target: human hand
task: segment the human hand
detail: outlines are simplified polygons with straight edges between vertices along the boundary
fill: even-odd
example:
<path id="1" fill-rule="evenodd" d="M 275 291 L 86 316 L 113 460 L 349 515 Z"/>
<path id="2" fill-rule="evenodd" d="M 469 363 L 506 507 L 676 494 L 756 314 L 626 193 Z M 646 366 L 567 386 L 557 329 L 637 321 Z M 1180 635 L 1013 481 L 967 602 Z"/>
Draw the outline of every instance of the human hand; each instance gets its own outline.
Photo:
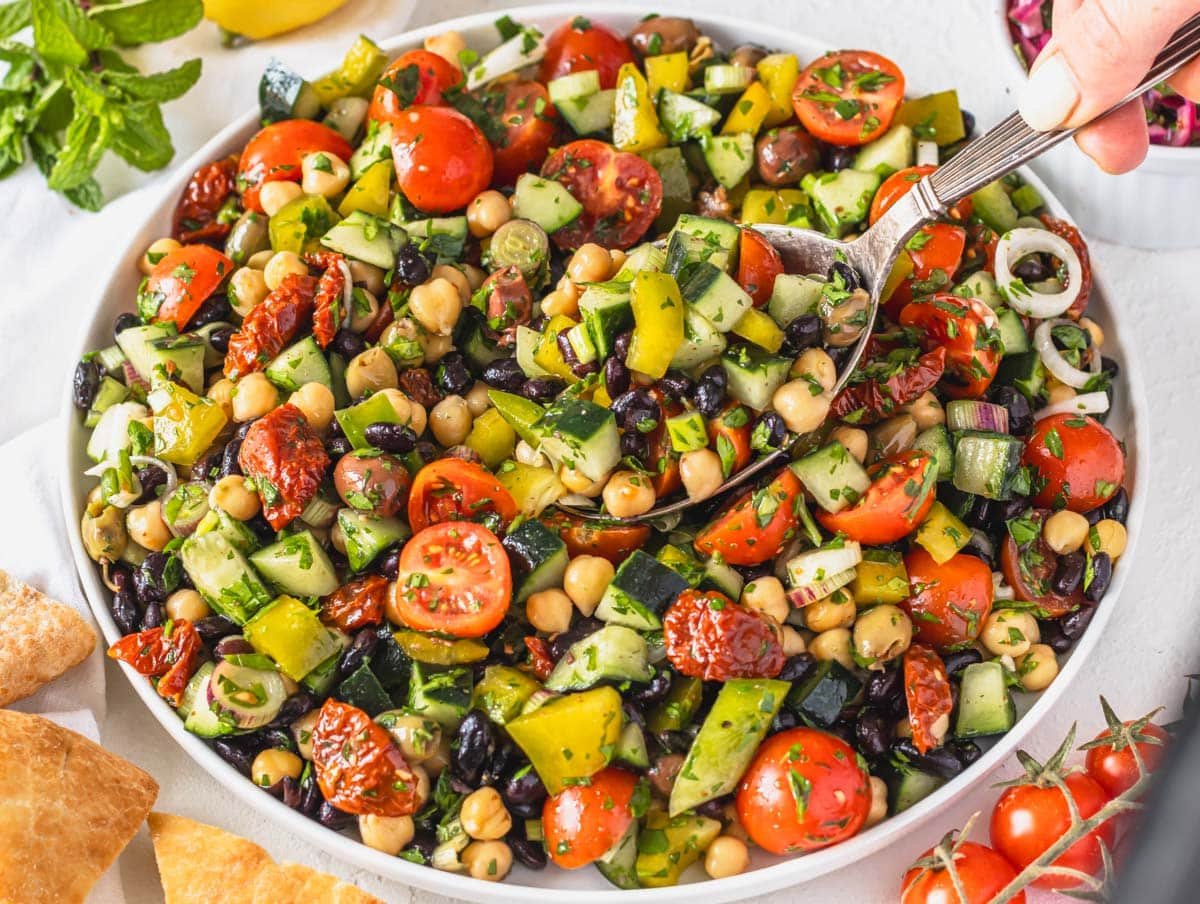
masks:
<path id="1" fill-rule="evenodd" d="M 1052 29 L 1053 37 L 1036 58 L 1029 80 L 1020 95 L 1018 109 L 1029 125 L 1040 130 L 1074 126 L 1088 121 L 1121 99 L 1138 84 L 1172 34 L 1190 17 L 1200 12 L 1200 0 L 1054 0 Z M 1077 145 L 1108 173 L 1122 173 L 1139 166 L 1148 149 L 1148 131 L 1142 103 L 1136 99 L 1076 134 Z M 1196 59 L 1169 80 L 1170 86 L 1191 101 L 1200 101 L 1200 59 Z"/>

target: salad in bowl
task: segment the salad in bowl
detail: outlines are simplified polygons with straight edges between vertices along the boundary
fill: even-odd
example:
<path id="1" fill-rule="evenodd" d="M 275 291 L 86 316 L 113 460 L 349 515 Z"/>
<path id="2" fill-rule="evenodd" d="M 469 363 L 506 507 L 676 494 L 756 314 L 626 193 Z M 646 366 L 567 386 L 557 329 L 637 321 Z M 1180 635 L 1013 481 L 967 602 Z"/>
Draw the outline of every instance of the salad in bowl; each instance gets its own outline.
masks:
<path id="1" fill-rule="evenodd" d="M 724 46 L 688 19 L 653 16 L 624 33 L 580 15 L 544 32 L 502 17 L 493 43 L 475 47 L 448 31 L 393 60 L 362 37 L 338 71 L 314 82 L 273 63 L 260 84 L 263 125 L 236 154 L 203 165 L 181 193 L 169 235 L 147 244 L 141 286 L 113 325 L 113 339 L 78 362 L 72 388 L 92 464 L 79 535 L 110 591 L 109 612 L 121 634 L 108 653 L 145 678 L 190 733 L 286 807 L 389 856 L 491 882 L 525 869 L 593 867 L 619 889 L 669 887 L 700 871 L 724 879 L 748 869 L 752 847 L 782 857 L 835 845 L 910 807 L 973 764 L 1016 720 L 1016 697 L 1045 690 L 1104 598 L 1127 541 L 1126 453 L 1104 423 L 1120 373 L 1088 308 L 1092 277 L 1085 241 L 1018 176 L 988 186 L 909 240 L 872 324 L 857 273 L 839 261 L 829 273 L 789 273 L 756 224 L 788 224 L 845 236 L 862 230 L 971 136 L 954 91 L 906 99 L 902 69 L 873 51 L 838 51 L 811 59 L 756 46 Z M 726 498 L 716 488 L 758 457 L 785 447 L 791 462 Z M 659 500 L 695 502 L 681 517 L 640 522 Z M 585 520 L 558 507 L 591 504 L 601 520 Z"/>

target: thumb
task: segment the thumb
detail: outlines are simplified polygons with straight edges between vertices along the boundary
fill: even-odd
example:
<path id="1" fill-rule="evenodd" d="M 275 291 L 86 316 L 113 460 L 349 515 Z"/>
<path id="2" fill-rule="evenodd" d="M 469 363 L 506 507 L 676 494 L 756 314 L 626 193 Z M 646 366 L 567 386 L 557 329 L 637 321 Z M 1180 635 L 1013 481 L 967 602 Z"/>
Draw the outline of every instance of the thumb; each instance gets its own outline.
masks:
<path id="1" fill-rule="evenodd" d="M 1173 33 L 1187 18 L 1200 10 L 1200 0 L 1086 0 L 1065 16 L 1056 16 L 1054 36 L 1039 56 L 1021 93 L 1017 109 L 1029 125 L 1040 130 L 1081 125 L 1097 117 L 1132 90 L 1152 65 L 1154 58 Z"/>

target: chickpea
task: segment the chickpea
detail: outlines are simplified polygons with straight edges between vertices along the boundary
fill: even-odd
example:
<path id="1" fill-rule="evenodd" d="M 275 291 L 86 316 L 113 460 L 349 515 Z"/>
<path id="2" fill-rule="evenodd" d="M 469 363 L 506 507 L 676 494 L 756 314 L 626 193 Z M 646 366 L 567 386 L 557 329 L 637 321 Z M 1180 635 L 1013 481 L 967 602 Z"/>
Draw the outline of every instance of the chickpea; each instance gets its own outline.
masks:
<path id="1" fill-rule="evenodd" d="M 781 580 L 772 576 L 763 576 L 755 579 L 744 586 L 741 596 L 741 604 L 765 613 L 777 623 L 781 624 L 786 620 L 791 610 Z"/>
<path id="2" fill-rule="evenodd" d="M 193 622 L 209 616 L 211 612 L 210 608 L 201 595 L 193 589 L 185 588 L 174 591 L 166 600 L 165 607 L 168 617 L 173 620 L 185 620 Z"/>
<path id="3" fill-rule="evenodd" d="M 654 507 L 656 499 L 655 491 L 648 477 L 635 471 L 624 470 L 616 472 L 610 477 L 603 490 L 604 505 L 612 516 L 619 518 L 631 518 L 645 513 Z"/>
<path id="4" fill-rule="evenodd" d="M 1076 397 L 1077 393 L 1075 389 L 1065 384 L 1060 383 L 1049 388 L 1047 394 L 1047 404 L 1055 404 L 1061 402 L 1067 401 Z"/>
<path id="5" fill-rule="evenodd" d="M 162 516 L 160 500 L 156 499 L 143 505 L 131 507 L 125 515 L 125 525 L 129 538 L 144 548 L 156 552 L 161 551 L 173 537 Z"/>
<path id="6" fill-rule="evenodd" d="M 421 765 L 428 775 L 437 778 L 448 767 L 451 757 L 451 748 L 452 740 L 449 734 L 444 733 L 435 753 Z"/>
<path id="7" fill-rule="evenodd" d="M 347 263 L 353 284 L 362 288 L 376 298 L 385 291 L 387 287 L 385 281 L 385 271 L 380 267 L 355 259 L 349 259 Z"/>
<path id="8" fill-rule="evenodd" d="M 274 251 L 269 248 L 265 248 L 256 252 L 249 257 L 246 261 L 246 267 L 258 270 L 264 270 L 266 265 L 274 255 Z"/>
<path id="9" fill-rule="evenodd" d="M 182 247 L 181 243 L 172 238 L 166 237 L 157 239 L 149 245 L 139 262 L 139 268 L 143 274 L 149 274 L 164 256 Z"/>
<path id="10" fill-rule="evenodd" d="M 611 562 L 601 556 L 581 555 L 570 560 L 563 577 L 563 587 L 566 594 L 584 616 L 591 617 L 616 572 Z"/>
<path id="11" fill-rule="evenodd" d="M 303 191 L 307 194 L 332 198 L 342 193 L 350 182 L 350 169 L 346 162 L 335 154 L 322 151 L 305 155 L 301 161 L 302 183 Z"/>
<path id="12" fill-rule="evenodd" d="M 308 267 L 298 255 L 290 251 L 279 251 L 267 263 L 263 271 L 263 277 L 268 288 L 272 291 L 278 289 L 288 275 L 308 275 Z"/>
<path id="13" fill-rule="evenodd" d="M 791 626 L 786 624 L 781 627 L 781 645 L 784 655 L 788 657 L 798 655 L 806 651 L 806 644 L 803 635 L 797 630 Z"/>
<path id="14" fill-rule="evenodd" d="M 379 345 L 387 350 L 388 354 L 399 367 L 415 367 L 424 363 L 425 351 L 421 337 L 425 335 L 412 318 L 403 317 L 394 321 L 385 328 L 379 339 Z"/>
<path id="15" fill-rule="evenodd" d="M 707 448 L 686 451 L 681 457 L 679 464 L 681 480 L 690 500 L 699 500 L 709 498 L 718 490 L 724 480 L 723 470 L 720 458 L 717 453 Z"/>
<path id="16" fill-rule="evenodd" d="M 420 810 L 430 798 L 431 790 L 431 784 L 429 775 L 425 768 L 421 765 L 412 765 L 411 768 L 415 781 L 416 786 L 414 796 L 416 804 L 417 810 Z"/>
<path id="17" fill-rule="evenodd" d="M 875 458 L 883 458 L 910 449 L 915 441 L 918 432 L 915 419 L 907 414 L 900 414 L 886 420 L 873 427 L 870 432 L 870 448 Z"/>
<path id="18" fill-rule="evenodd" d="M 323 434 L 329 427 L 333 418 L 335 402 L 332 392 L 325 384 L 317 382 L 307 382 L 293 393 L 288 401 L 303 413 L 310 426 L 317 432 Z"/>
<path id="19" fill-rule="evenodd" d="M 1095 321 L 1088 317 L 1082 317 L 1077 324 L 1089 333 L 1093 347 L 1098 350 L 1103 345 L 1105 337 L 1103 330 Z"/>
<path id="20" fill-rule="evenodd" d="M 1026 653 L 1032 645 L 1040 641 L 1040 632 L 1034 616 L 1027 612 L 1012 610 L 999 610 L 991 613 L 985 621 L 980 637 L 983 646 L 995 656 L 1007 655 L 1015 658 Z"/>
<path id="21" fill-rule="evenodd" d="M 609 250 L 611 262 L 611 268 L 610 272 L 614 275 L 623 267 L 627 260 L 628 256 L 624 250 L 614 248 Z"/>
<path id="22" fill-rule="evenodd" d="M 254 759 L 251 771 L 252 780 L 262 787 L 270 787 L 283 778 L 299 779 L 305 765 L 300 757 L 286 750 L 275 748 L 268 748 L 261 751 Z"/>
<path id="23" fill-rule="evenodd" d="M 398 388 L 399 384 L 397 369 L 386 352 L 382 347 L 376 346 L 367 349 L 356 356 L 348 363 L 345 375 L 347 391 L 352 399 L 358 399 L 382 390 Z"/>
<path id="24" fill-rule="evenodd" d="M 467 49 L 466 41 L 459 32 L 454 30 L 449 30 L 443 33 L 426 38 L 424 42 L 424 49 L 441 57 L 457 69 L 461 69 L 460 54 Z"/>
<path id="25" fill-rule="evenodd" d="M 427 366 L 435 364 L 455 348 L 452 336 L 446 336 L 431 334 L 421 329 L 418 334 L 418 342 L 422 350 L 422 363 Z"/>
<path id="26" fill-rule="evenodd" d="M 944 424 L 946 420 L 944 408 L 933 392 L 927 391 L 906 406 L 905 410 L 915 420 L 918 431 L 923 431 L 934 426 Z"/>
<path id="27" fill-rule="evenodd" d="M 488 385 L 478 380 L 466 394 L 465 398 L 472 417 L 479 417 L 492 406 L 491 400 L 488 394 Z"/>
<path id="28" fill-rule="evenodd" d="M 1057 676 L 1059 668 L 1054 650 L 1048 645 L 1039 643 L 1031 646 L 1025 654 L 1016 659 L 1016 669 L 1022 688 L 1030 692 L 1040 691 L 1048 687 Z"/>
<path id="29" fill-rule="evenodd" d="M 344 555 L 346 554 L 346 538 L 339 519 L 333 523 L 330 529 L 329 538 L 331 544 L 335 550 Z"/>
<path id="30" fill-rule="evenodd" d="M 367 289 L 357 288 L 353 292 L 349 318 L 345 325 L 349 330 L 363 334 L 374 322 L 378 316 L 380 305 L 377 296 Z"/>
<path id="31" fill-rule="evenodd" d="M 431 279 L 444 279 L 450 282 L 458 292 L 464 305 L 469 303 L 472 294 L 472 290 L 469 279 L 462 269 L 455 265 L 443 264 L 437 264 L 431 272 Z"/>
<path id="32" fill-rule="evenodd" d="M 82 540 L 89 556 L 95 561 L 114 561 L 122 555 L 127 545 L 128 539 L 124 513 L 114 505 L 103 506 L 97 513 L 86 512 L 82 518 L 81 529 Z"/>
<path id="33" fill-rule="evenodd" d="M 469 204 L 467 210 L 467 217 L 469 229 L 472 235 L 478 238 L 484 238 L 491 235 L 502 225 L 512 219 L 512 209 L 507 198 L 497 190 L 487 190 L 476 196 Z"/>
<path id="34" fill-rule="evenodd" d="M 219 405 L 228 420 L 233 420 L 233 398 L 235 387 L 234 383 L 227 378 L 221 377 L 213 382 L 208 388 L 206 396 Z"/>
<path id="35" fill-rule="evenodd" d="M 1102 552 L 1108 554 L 1114 562 L 1124 553 L 1127 545 L 1127 531 L 1123 524 L 1113 519 L 1103 519 L 1094 526 L 1095 534 L 1090 542 L 1094 552 Z"/>
<path id="36" fill-rule="evenodd" d="M 572 317 L 577 317 L 579 313 L 578 296 L 574 296 L 557 289 L 550 292 L 541 302 L 541 309 L 544 314 L 551 317 L 561 315 Z"/>
<path id="37" fill-rule="evenodd" d="M 383 395 L 387 398 L 400 423 L 404 423 L 411 427 L 418 436 L 424 433 L 427 423 L 427 412 L 421 404 L 411 399 L 402 391 L 397 388 L 390 388 L 381 391 Z"/>
<path id="38" fill-rule="evenodd" d="M 1064 555 L 1079 550 L 1087 539 L 1090 528 L 1087 518 L 1079 513 L 1064 509 L 1050 514 L 1042 524 L 1042 536 L 1049 547 L 1057 554 Z"/>
<path id="39" fill-rule="evenodd" d="M 518 462 L 531 466 L 538 467 L 546 465 L 547 461 L 546 457 L 539 451 L 524 440 L 518 440 L 514 452 L 514 459 Z"/>
<path id="40" fill-rule="evenodd" d="M 437 441 L 445 447 L 461 444 L 470 432 L 472 424 L 472 418 L 466 402 L 460 395 L 450 395 L 439 401 L 429 413 L 429 425 Z"/>
<path id="41" fill-rule="evenodd" d="M 266 282 L 265 271 L 251 268 L 247 266 L 236 269 L 231 277 L 227 294 L 232 308 L 240 316 L 244 318 L 255 307 L 263 302 L 270 292 Z"/>
<path id="42" fill-rule="evenodd" d="M 264 183 L 260 188 L 259 197 L 260 204 L 268 217 L 273 217 L 287 204 L 299 198 L 304 192 L 300 184 L 292 181 L 277 180 Z"/>
<path id="43" fill-rule="evenodd" d="M 247 489 L 245 478 L 239 475 L 228 475 L 217 481 L 210 492 L 209 497 L 210 506 L 221 509 L 238 521 L 248 521 L 260 512 L 260 499 L 257 493 Z"/>
<path id="44" fill-rule="evenodd" d="M 800 434 L 807 434 L 821 426 L 829 412 L 833 397 L 829 391 L 822 391 L 807 380 L 802 378 L 786 382 L 776 390 L 772 399 L 772 405 L 782 418 L 790 431 Z"/>
<path id="45" fill-rule="evenodd" d="M 839 628 L 847 628 L 854 623 L 856 616 L 856 606 L 853 598 L 846 590 L 838 590 L 829 596 L 810 604 L 803 609 L 805 625 L 808 629 L 819 634 Z"/>
<path id="46" fill-rule="evenodd" d="M 563 591 L 558 589 L 549 589 L 532 594 L 526 601 L 526 616 L 535 630 L 549 634 L 558 634 L 564 632 L 569 628 L 574 608 L 571 598 Z"/>
<path id="47" fill-rule="evenodd" d="M 852 653 L 852 638 L 850 630 L 846 628 L 836 628 L 819 634 L 808 644 L 808 651 L 819 661 L 835 661 L 847 669 L 853 671 L 856 667 Z"/>
<path id="48" fill-rule="evenodd" d="M 487 841 L 503 838 L 512 827 L 512 818 L 505 806 L 498 791 L 492 787 L 482 787 L 468 795 L 461 804 L 460 818 L 464 831 L 473 839 Z"/>
<path id="49" fill-rule="evenodd" d="M 723 835 L 713 840 L 705 854 L 704 866 L 709 876 L 715 879 L 726 878 L 743 873 L 749 865 L 749 849 L 743 840 L 727 835 Z"/>
<path id="50" fill-rule="evenodd" d="M 870 776 L 871 804 L 865 824 L 866 829 L 883 821 L 888 812 L 888 789 L 885 782 L 877 776 Z"/>
<path id="51" fill-rule="evenodd" d="M 581 246 L 574 254 L 567 265 L 567 273 L 574 283 L 585 283 L 602 282 L 610 276 L 613 264 L 611 256 L 606 249 L 595 243 L 588 243 Z"/>
<path id="52" fill-rule="evenodd" d="M 461 313 L 463 306 L 463 300 L 459 292 L 449 280 L 439 277 L 421 285 L 414 287 L 409 296 L 409 309 L 416 321 L 429 332 L 440 335 L 450 335 Z"/>
<path id="53" fill-rule="evenodd" d="M 564 486 L 569 492 L 579 494 L 590 498 L 594 498 L 601 495 L 605 487 L 605 480 L 593 481 L 581 472 L 565 465 L 560 470 L 560 479 Z"/>
<path id="54" fill-rule="evenodd" d="M 388 817 L 371 814 L 363 814 L 358 817 L 358 826 L 361 839 L 366 846 L 393 856 L 397 855 L 412 842 L 415 832 L 415 825 L 411 816 Z"/>
<path id="55" fill-rule="evenodd" d="M 854 290 L 849 296 L 836 305 L 830 306 L 822 315 L 824 326 L 824 337 L 827 344 L 833 347 L 847 347 L 853 345 L 866 329 L 870 297 L 866 290 L 860 288 Z"/>
<path id="56" fill-rule="evenodd" d="M 830 432 L 829 439 L 841 443 L 856 461 L 861 464 L 865 461 L 869 444 L 867 431 L 857 428 L 841 425 Z"/>
<path id="57" fill-rule="evenodd" d="M 290 729 L 297 746 L 297 750 L 302 758 L 306 760 L 312 760 L 312 733 L 318 720 L 320 713 L 319 709 L 314 709 L 298 718 L 291 724 Z"/>
<path id="58" fill-rule="evenodd" d="M 813 377 L 822 388 L 827 391 L 832 390 L 837 381 L 837 371 L 836 366 L 831 357 L 822 348 L 811 348 L 804 351 L 795 361 L 791 369 L 791 376 L 800 377 L 807 375 Z"/>
<path id="59" fill-rule="evenodd" d="M 473 293 L 479 289 L 487 279 L 488 275 L 486 271 L 472 264 L 464 263 L 460 263 L 459 267 L 467 279 L 470 288 Z"/>
<path id="60" fill-rule="evenodd" d="M 506 877 L 512 866 L 512 853 L 507 844 L 502 841 L 477 841 L 468 845 L 460 856 L 460 861 L 466 868 L 469 875 L 476 879 L 487 881 L 501 881 Z"/>
<path id="61" fill-rule="evenodd" d="M 409 764 L 419 764 L 429 759 L 436 754 L 441 743 L 442 731 L 440 724 L 434 720 L 421 716 L 400 711 L 394 711 L 378 715 L 377 721 L 386 729 L 398 746 Z"/>
<path id="62" fill-rule="evenodd" d="M 266 414 L 275 408 L 279 402 L 277 389 L 262 372 L 252 372 L 239 379 L 233 388 L 232 407 L 235 421 L 241 423 L 248 422 Z"/>
<path id="63" fill-rule="evenodd" d="M 860 659 L 871 661 L 869 668 L 882 671 L 883 664 L 903 654 L 911 644 L 913 632 L 912 622 L 907 614 L 896 606 L 888 604 L 882 604 L 873 607 L 858 615 L 853 627 L 853 636 L 855 649 Z"/>

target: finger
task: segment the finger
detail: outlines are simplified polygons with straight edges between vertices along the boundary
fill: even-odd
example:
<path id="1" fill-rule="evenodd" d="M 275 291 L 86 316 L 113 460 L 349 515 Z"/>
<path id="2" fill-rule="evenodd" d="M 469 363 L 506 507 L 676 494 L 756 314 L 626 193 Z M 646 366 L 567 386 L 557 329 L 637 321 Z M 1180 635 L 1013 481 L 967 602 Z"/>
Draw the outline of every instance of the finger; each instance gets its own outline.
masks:
<path id="1" fill-rule="evenodd" d="M 1108 109 L 1137 85 L 1170 35 L 1196 8 L 1195 0 L 1162 0 L 1148 5 L 1144 0 L 1087 0 L 1058 23 L 1053 37 L 1038 58 L 1020 98 L 1019 109 L 1029 125 L 1041 130 L 1086 123 Z"/>
<path id="2" fill-rule="evenodd" d="M 1200 103 L 1200 58 L 1189 63 L 1168 80 L 1168 84 L 1176 91 L 1192 102 Z"/>
<path id="3" fill-rule="evenodd" d="M 1055 0 L 1052 7 L 1052 32 L 1055 33 L 1063 26 L 1067 18 L 1071 15 L 1083 4 L 1084 0 Z"/>
<path id="4" fill-rule="evenodd" d="M 1125 173 L 1138 167 L 1145 157 L 1149 146 L 1148 132 L 1142 101 L 1136 100 L 1126 104 L 1110 114 L 1079 131 L 1075 137 L 1078 146 L 1106 172 L 1113 174 Z"/>

